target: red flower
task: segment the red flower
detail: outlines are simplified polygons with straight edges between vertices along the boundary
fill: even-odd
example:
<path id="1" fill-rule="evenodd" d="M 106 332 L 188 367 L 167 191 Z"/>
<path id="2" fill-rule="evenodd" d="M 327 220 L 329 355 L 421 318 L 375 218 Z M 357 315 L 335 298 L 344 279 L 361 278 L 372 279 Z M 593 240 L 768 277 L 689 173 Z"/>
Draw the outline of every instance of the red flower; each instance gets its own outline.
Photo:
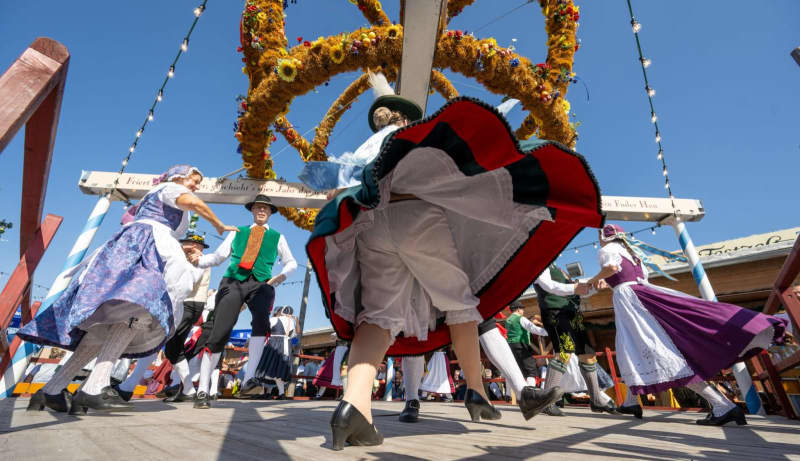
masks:
<path id="1" fill-rule="evenodd" d="M 454 34 L 453 31 L 448 31 L 448 34 L 447 32 L 448 37 L 453 37 Z"/>
<path id="2" fill-rule="evenodd" d="M 303 39 L 302 36 L 298 36 L 297 38 L 297 42 L 300 43 L 304 40 Z"/>
<path id="3" fill-rule="evenodd" d="M 460 38 L 463 34 L 461 30 L 456 30 L 455 33 L 456 37 L 459 37 Z"/>
<path id="4" fill-rule="evenodd" d="M 275 135 L 273 135 L 272 138 L 272 142 L 275 142 L 277 140 L 277 136 Z"/>
<path id="5" fill-rule="evenodd" d="M 244 49 L 240 46 L 238 47 L 237 48 L 237 52 L 241 53 L 243 50 Z"/>
<path id="6" fill-rule="evenodd" d="M 306 40 L 306 41 L 303 42 L 303 44 L 305 47 L 309 47 L 311 46 L 311 42 Z"/>

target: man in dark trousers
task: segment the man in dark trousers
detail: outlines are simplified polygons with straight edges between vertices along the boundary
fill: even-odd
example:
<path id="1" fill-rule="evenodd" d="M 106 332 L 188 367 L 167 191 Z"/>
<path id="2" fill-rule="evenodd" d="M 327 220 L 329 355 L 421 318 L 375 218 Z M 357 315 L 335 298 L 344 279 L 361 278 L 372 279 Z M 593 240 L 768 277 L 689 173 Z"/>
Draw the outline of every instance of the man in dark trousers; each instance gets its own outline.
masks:
<path id="1" fill-rule="evenodd" d="M 209 408 L 208 393 L 211 373 L 223 350 L 237 321 L 242 305 L 247 304 L 252 316 L 252 332 L 249 344 L 249 356 L 240 395 L 246 397 L 263 394 L 262 384 L 253 379 L 269 330 L 269 319 L 275 296 L 275 287 L 284 281 L 297 266 L 284 236 L 267 225 L 268 218 L 278 210 L 266 195 L 258 195 L 244 206 L 253 214 L 253 224 L 239 227 L 239 232 L 230 232 L 214 253 L 201 256 L 196 264 L 202 268 L 218 265 L 230 258 L 230 263 L 220 283 L 217 293 L 213 327 L 205 346 L 210 353 L 203 355 L 197 397 L 195 401 L 195 408 Z M 279 259 L 282 266 L 281 273 L 273 276 L 273 266 Z"/>

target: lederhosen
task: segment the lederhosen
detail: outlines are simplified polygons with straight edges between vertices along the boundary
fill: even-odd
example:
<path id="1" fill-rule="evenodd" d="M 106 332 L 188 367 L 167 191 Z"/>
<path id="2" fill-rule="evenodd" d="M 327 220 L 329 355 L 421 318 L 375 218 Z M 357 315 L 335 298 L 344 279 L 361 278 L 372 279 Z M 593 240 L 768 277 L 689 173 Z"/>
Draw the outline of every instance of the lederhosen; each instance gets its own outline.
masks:
<path id="1" fill-rule="evenodd" d="M 589 340 L 580 310 L 580 297 L 576 295 L 570 296 L 560 296 L 547 292 L 537 284 L 533 284 L 536 292 L 542 317 L 542 323 L 553 345 L 554 353 L 561 353 L 563 363 L 568 360 L 567 354 L 593 354 L 595 350 Z M 575 283 L 571 280 L 555 265 L 551 265 L 548 269 L 553 281 L 566 284 Z"/>
<path id="2" fill-rule="evenodd" d="M 536 364 L 536 360 L 533 356 L 535 352 L 530 344 L 530 336 L 527 330 L 523 329 L 520 324 L 520 320 L 521 316 L 513 314 L 506 319 L 507 338 L 509 345 L 517 363 L 525 378 L 534 377 L 538 377 L 538 368 Z"/>

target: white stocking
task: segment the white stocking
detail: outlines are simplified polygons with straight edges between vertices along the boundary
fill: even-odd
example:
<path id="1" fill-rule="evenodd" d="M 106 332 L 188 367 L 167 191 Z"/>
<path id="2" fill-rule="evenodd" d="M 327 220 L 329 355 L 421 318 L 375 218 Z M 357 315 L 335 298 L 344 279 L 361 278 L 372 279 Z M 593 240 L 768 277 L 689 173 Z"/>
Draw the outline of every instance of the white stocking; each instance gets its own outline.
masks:
<path id="1" fill-rule="evenodd" d="M 627 393 L 625 399 L 625 400 L 622 405 L 623 406 L 633 406 L 640 405 L 638 395 L 634 394 L 630 389 L 627 389 Z"/>
<path id="2" fill-rule="evenodd" d="M 204 392 L 208 394 L 210 389 L 210 384 L 211 374 L 216 364 L 219 360 L 221 353 L 219 352 L 211 354 L 203 352 L 202 355 L 200 371 L 200 377 L 198 385 L 198 392 Z"/>
<path id="3" fill-rule="evenodd" d="M 406 401 L 416 400 L 419 399 L 419 389 L 425 370 L 425 363 L 424 356 L 408 356 L 403 358 L 402 365 L 403 376 L 402 376 L 405 393 Z"/>
<path id="4" fill-rule="evenodd" d="M 493 328 L 479 336 L 479 342 L 491 363 L 495 365 L 506 380 L 507 388 L 511 387 L 518 399 L 521 395 L 522 389 L 527 385 L 532 385 L 527 383 L 521 371 L 507 342 L 497 328 Z"/>
<path id="5" fill-rule="evenodd" d="M 139 331 L 132 328 L 126 323 L 117 323 L 109 326 L 107 339 L 101 346 L 97 356 L 97 360 L 94 368 L 84 384 L 82 391 L 90 395 L 98 395 L 106 387 L 110 386 L 110 376 L 114 365 Z"/>
<path id="6" fill-rule="evenodd" d="M 260 336 L 251 336 L 248 344 L 249 356 L 246 366 L 246 370 L 244 378 L 245 383 L 250 379 L 254 377 L 256 370 L 261 358 L 265 345 L 265 341 L 266 337 Z"/>
<path id="7" fill-rule="evenodd" d="M 192 375 L 189 368 L 188 362 L 184 359 L 174 365 L 174 369 L 183 385 L 182 393 L 186 395 L 192 395 L 196 392 L 192 381 Z"/>
<path id="8" fill-rule="evenodd" d="M 317 393 L 316 397 L 318 398 L 322 396 L 325 392 L 326 391 L 326 387 L 324 386 L 320 386 Z"/>
<path id="9" fill-rule="evenodd" d="M 124 382 L 119 385 L 120 389 L 127 392 L 133 392 L 138 384 L 141 380 L 146 372 L 157 357 L 159 353 L 154 353 L 150 355 L 139 359 L 138 358 L 135 368 Z"/>
<path id="10" fill-rule="evenodd" d="M 89 361 L 96 357 L 101 345 L 98 339 L 89 337 L 89 335 L 97 335 L 99 329 L 95 328 L 88 332 L 70 357 L 59 369 L 50 380 L 43 388 L 44 392 L 51 395 L 59 394 L 73 379 Z M 105 327 L 102 334 L 105 335 Z"/>
<path id="11" fill-rule="evenodd" d="M 712 407 L 712 412 L 715 417 L 721 416 L 735 407 L 735 404 L 725 397 L 705 381 L 693 383 L 686 386 L 704 398 Z"/>
<path id="12" fill-rule="evenodd" d="M 220 370 L 216 369 L 212 372 L 211 376 L 210 389 L 209 395 L 212 396 L 216 395 L 218 392 L 218 386 L 219 382 Z"/>
<path id="13" fill-rule="evenodd" d="M 283 395 L 285 390 L 285 384 L 283 380 L 279 379 L 275 379 L 276 384 L 278 389 L 278 393 L 279 395 Z"/>

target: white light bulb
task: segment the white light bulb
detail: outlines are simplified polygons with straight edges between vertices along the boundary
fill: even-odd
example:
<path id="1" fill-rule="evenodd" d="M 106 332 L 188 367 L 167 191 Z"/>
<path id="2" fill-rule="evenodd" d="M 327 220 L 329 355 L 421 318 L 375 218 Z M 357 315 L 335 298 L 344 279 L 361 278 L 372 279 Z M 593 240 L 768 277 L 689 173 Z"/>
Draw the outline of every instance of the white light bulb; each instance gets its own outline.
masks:
<path id="1" fill-rule="evenodd" d="M 169 78 L 172 78 L 174 75 L 174 66 L 170 66 L 170 68 L 167 75 L 168 75 Z"/>
<path id="2" fill-rule="evenodd" d="M 184 39 L 181 45 L 181 49 L 184 53 L 185 52 L 188 50 L 188 39 Z"/>
<path id="3" fill-rule="evenodd" d="M 652 113 L 651 118 L 651 122 L 654 123 L 659 119 L 655 113 Z"/>
<path id="4" fill-rule="evenodd" d="M 648 68 L 651 64 L 652 63 L 650 59 L 646 58 L 642 58 L 642 63 L 643 67 Z"/>
<path id="5" fill-rule="evenodd" d="M 659 151 L 659 152 L 657 156 L 657 157 L 659 160 L 663 159 L 663 151 Z"/>
<path id="6" fill-rule="evenodd" d="M 599 248 L 598 247 L 597 243 L 593 243 L 593 248 L 595 249 Z"/>
<path id="7" fill-rule="evenodd" d="M 670 185 L 668 181 L 666 181 L 665 184 L 665 189 L 669 189 Z"/>
<path id="8" fill-rule="evenodd" d="M 193 11 L 194 15 L 197 17 L 201 16 L 203 12 L 203 7 L 197 6 Z"/>
<path id="9" fill-rule="evenodd" d="M 132 145 L 129 149 L 129 152 L 133 153 L 135 149 L 135 146 Z"/>
<path id="10" fill-rule="evenodd" d="M 653 97 L 656 93 L 654 89 L 650 87 L 647 87 L 647 92 L 648 96 Z"/>
<path id="11" fill-rule="evenodd" d="M 575 248 L 575 254 L 578 254 L 579 253 L 579 249 L 577 248 Z"/>
<path id="12" fill-rule="evenodd" d="M 160 89 L 157 95 L 157 101 L 160 102 L 162 101 L 163 97 L 163 91 L 161 90 Z"/>
<path id="13" fill-rule="evenodd" d="M 138 130 L 136 134 L 136 137 L 139 138 L 140 138 L 142 134 L 142 130 Z"/>
<path id="14" fill-rule="evenodd" d="M 665 176 L 665 178 L 668 174 L 668 172 L 666 168 L 664 168 L 662 172 L 663 176 Z"/>
<path id="15" fill-rule="evenodd" d="M 641 24 L 635 21 L 633 21 L 632 25 L 632 29 L 634 33 L 638 33 L 641 29 Z"/>
<path id="16" fill-rule="evenodd" d="M 122 162 L 122 166 L 124 167 L 127 166 L 128 162 L 127 158 L 126 160 L 125 158 Z"/>
<path id="17" fill-rule="evenodd" d="M 655 138 L 655 142 L 658 143 L 660 143 L 662 139 L 660 135 L 661 134 L 657 134 Z"/>
<path id="18" fill-rule="evenodd" d="M 652 235 L 656 235 L 656 231 L 655 227 L 652 227 L 651 229 L 651 233 Z"/>
<path id="19" fill-rule="evenodd" d="M 153 112 L 151 110 L 148 115 L 148 120 L 151 121 L 153 120 L 154 116 Z"/>

